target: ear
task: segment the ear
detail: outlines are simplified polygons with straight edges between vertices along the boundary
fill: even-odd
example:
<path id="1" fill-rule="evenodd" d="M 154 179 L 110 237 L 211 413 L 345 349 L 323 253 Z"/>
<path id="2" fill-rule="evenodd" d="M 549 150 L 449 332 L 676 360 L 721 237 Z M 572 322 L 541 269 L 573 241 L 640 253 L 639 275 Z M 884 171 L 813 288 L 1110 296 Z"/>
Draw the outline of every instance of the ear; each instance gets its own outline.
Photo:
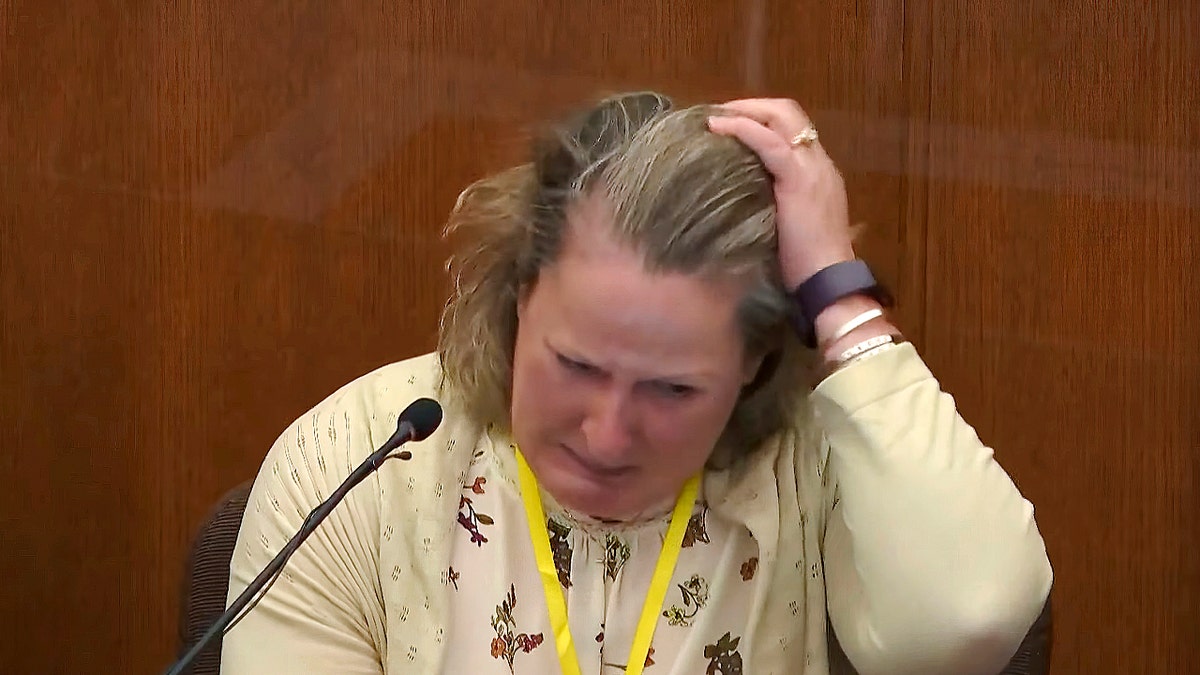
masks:
<path id="1" fill-rule="evenodd" d="M 764 353 L 759 353 L 756 355 L 749 355 L 744 364 L 743 379 L 743 387 L 748 386 L 758 378 L 762 368 L 766 354 Z"/>
<path id="2" fill-rule="evenodd" d="M 765 385 L 774 375 L 782 359 L 782 352 L 778 349 L 762 352 L 757 356 L 747 360 L 746 373 L 749 377 L 741 392 L 741 397 L 745 398 L 755 393 Z"/>
<path id="3" fill-rule="evenodd" d="M 527 306 L 537 281 L 535 279 L 520 286 L 517 291 L 516 306 L 516 313 L 518 322 L 520 322 L 527 310 Z"/>

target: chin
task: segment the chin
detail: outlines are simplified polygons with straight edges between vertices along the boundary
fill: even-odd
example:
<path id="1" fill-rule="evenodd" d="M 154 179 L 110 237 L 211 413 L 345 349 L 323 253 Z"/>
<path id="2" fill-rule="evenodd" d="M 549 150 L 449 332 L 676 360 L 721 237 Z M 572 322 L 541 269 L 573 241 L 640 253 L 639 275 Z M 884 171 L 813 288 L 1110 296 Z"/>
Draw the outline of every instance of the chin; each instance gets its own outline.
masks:
<path id="1" fill-rule="evenodd" d="M 584 502 L 574 505 L 563 504 L 573 512 L 595 519 L 609 521 L 621 521 L 631 519 L 641 511 L 637 508 L 619 503 L 610 499 L 602 501 L 592 501 Z"/>
<path id="2" fill-rule="evenodd" d="M 531 463 L 531 467 L 537 476 L 542 488 L 548 492 L 559 505 L 579 515 L 608 520 L 622 520 L 638 513 L 640 500 L 631 499 L 635 494 L 636 475 L 607 479 L 600 479 L 580 473 L 572 467 L 551 460 L 540 467 Z"/>
<path id="3" fill-rule="evenodd" d="M 621 519 L 637 512 L 636 505 L 629 504 L 627 500 L 622 498 L 622 491 L 618 488 L 589 480 L 584 477 L 568 472 L 554 471 L 552 480 L 543 483 L 543 487 L 549 492 L 560 505 L 578 514 L 601 519 Z"/>

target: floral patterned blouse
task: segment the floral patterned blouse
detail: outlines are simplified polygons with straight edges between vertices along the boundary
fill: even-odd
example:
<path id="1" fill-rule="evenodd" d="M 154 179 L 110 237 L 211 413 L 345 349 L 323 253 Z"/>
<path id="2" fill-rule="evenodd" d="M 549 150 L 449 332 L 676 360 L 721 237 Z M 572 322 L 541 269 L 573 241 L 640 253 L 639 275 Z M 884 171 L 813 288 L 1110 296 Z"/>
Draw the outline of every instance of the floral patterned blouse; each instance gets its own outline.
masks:
<path id="1" fill-rule="evenodd" d="M 999 673 L 1042 608 L 1053 578 L 1030 506 L 908 343 L 839 371 L 819 384 L 797 414 L 797 431 L 767 441 L 736 469 L 706 473 L 678 564 L 658 618 L 646 674 L 829 675 L 828 626 L 858 672 L 951 675 Z M 389 461 L 348 495 L 295 554 L 260 603 L 222 640 L 222 672 L 228 675 L 540 674 L 561 672 L 510 445 L 458 408 L 455 397 L 440 391 L 437 355 L 429 354 L 379 368 L 339 389 L 287 427 L 266 456 L 248 501 L 231 565 L 229 598 L 236 598 L 352 470 L 395 430 L 397 412 L 418 396 L 440 396 L 447 415 L 435 434 L 412 446 L 410 459 Z M 669 516 L 614 527 L 569 515 L 543 494 L 548 529 L 582 673 L 622 674 Z"/>
<path id="2" fill-rule="evenodd" d="M 493 452 L 477 452 L 462 490 L 457 518 L 461 533 L 453 543 L 448 577 L 454 589 L 448 642 L 452 645 L 445 672 L 487 675 L 559 672 L 558 656 L 520 492 L 515 480 L 508 480 Z M 635 630 L 669 523 L 669 513 L 635 523 L 608 524 L 567 512 L 544 493 L 551 549 L 566 602 L 572 636 L 583 675 L 617 675 L 624 674 Z M 749 619 L 751 588 L 756 579 L 758 547 L 748 531 L 710 512 L 701 493 L 688 524 L 675 572 L 662 608 L 645 665 L 647 674 L 719 673 L 730 675 L 743 673 L 739 643 Z M 504 443 L 506 439 L 488 438 L 491 443 Z"/>

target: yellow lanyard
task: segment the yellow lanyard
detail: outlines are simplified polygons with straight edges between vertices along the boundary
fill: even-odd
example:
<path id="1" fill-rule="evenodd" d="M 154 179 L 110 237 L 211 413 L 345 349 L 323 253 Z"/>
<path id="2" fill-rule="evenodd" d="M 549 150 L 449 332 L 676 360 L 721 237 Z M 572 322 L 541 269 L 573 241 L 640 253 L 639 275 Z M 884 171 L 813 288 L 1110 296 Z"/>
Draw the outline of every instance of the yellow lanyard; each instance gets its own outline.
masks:
<path id="1" fill-rule="evenodd" d="M 515 452 L 519 466 L 521 492 L 539 572 L 542 581 L 563 675 L 582 675 L 568 624 L 565 598 L 561 589 L 549 542 L 546 521 L 537 481 L 519 450 Z M 700 481 L 700 473 L 688 479 L 678 497 L 636 630 L 626 671 L 626 675 L 641 675 L 644 667 L 660 611 L 682 547 L 682 541 L 695 503 Z"/>

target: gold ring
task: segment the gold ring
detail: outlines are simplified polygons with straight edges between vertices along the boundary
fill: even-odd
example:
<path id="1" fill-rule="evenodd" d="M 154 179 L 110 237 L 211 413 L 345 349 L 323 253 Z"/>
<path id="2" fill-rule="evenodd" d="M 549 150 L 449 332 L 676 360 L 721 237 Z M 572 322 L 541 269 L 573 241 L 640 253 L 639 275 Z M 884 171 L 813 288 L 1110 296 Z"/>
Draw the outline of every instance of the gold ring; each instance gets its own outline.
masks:
<path id="1" fill-rule="evenodd" d="M 810 125 L 794 136 L 790 142 L 791 147 L 796 148 L 803 146 L 810 146 L 818 140 L 818 132 L 814 126 Z"/>

